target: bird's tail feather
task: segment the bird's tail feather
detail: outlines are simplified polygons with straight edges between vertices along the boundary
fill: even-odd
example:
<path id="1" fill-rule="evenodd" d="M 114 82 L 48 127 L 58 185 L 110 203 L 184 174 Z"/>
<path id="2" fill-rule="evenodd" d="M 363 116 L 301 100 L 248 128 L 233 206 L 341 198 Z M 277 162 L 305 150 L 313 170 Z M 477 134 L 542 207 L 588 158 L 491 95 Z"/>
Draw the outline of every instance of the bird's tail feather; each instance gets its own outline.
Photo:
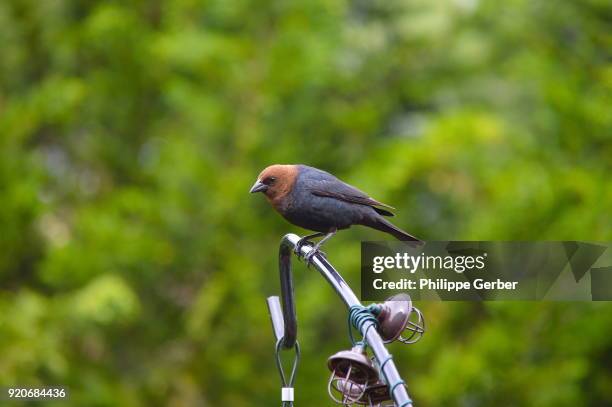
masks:
<path id="1" fill-rule="evenodd" d="M 399 240 L 403 241 L 412 242 L 411 245 L 418 246 L 422 245 L 424 242 L 399 228 L 381 216 L 377 216 L 373 222 L 368 222 L 367 226 L 369 226 L 380 231 L 385 232 L 390 234 Z"/>

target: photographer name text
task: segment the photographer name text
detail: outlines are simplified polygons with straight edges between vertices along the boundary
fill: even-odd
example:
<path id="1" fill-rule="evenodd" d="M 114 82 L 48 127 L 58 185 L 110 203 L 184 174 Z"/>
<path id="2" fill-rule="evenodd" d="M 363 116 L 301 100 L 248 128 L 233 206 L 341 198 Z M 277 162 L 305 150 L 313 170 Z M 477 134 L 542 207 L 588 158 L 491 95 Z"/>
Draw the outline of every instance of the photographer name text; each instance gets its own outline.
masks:
<path id="1" fill-rule="evenodd" d="M 387 281 L 380 278 L 372 280 L 373 288 L 377 290 L 431 290 L 452 292 L 456 292 L 475 289 L 476 290 L 515 290 L 519 281 L 504 281 L 500 279 L 493 281 L 487 281 L 483 279 L 476 279 L 472 282 L 468 281 L 451 281 L 447 279 L 437 279 L 421 278 L 417 281 L 404 278 L 396 281 Z"/>

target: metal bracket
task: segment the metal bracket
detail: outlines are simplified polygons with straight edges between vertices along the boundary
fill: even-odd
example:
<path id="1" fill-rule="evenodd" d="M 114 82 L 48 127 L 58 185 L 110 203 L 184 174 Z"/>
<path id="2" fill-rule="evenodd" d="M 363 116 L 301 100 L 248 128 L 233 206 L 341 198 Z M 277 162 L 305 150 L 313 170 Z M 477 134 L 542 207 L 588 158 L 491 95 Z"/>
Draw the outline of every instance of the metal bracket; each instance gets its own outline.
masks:
<path id="1" fill-rule="evenodd" d="M 282 303 L 282 317 L 279 297 L 268 297 L 267 301 L 275 336 L 277 341 L 282 340 L 281 346 L 286 349 L 295 347 L 297 336 L 297 320 L 295 308 L 294 293 L 291 266 L 291 256 L 300 237 L 294 234 L 287 234 L 282 238 L 279 250 L 279 267 Z M 362 334 L 365 334 L 364 338 L 372 350 L 384 376 L 389 383 L 404 384 L 390 354 L 387 350 L 381 337 L 377 331 L 364 326 Z M 361 306 L 360 301 L 342 277 L 323 255 L 315 254 L 312 258 L 312 264 L 328 282 L 348 307 L 355 305 Z M 413 405 L 404 385 L 394 385 L 390 392 L 397 406 L 408 407 Z M 309 245 L 302 245 L 298 256 L 305 257 L 313 248 Z"/>
<path id="2" fill-rule="evenodd" d="M 297 339 L 297 319 L 295 306 L 294 293 L 292 274 L 291 257 L 294 245 L 288 238 L 287 234 L 281 241 L 279 249 L 279 270 L 282 304 L 282 318 L 279 296 L 272 296 L 267 298 L 267 302 L 274 331 L 277 342 L 282 339 L 282 347 L 286 349 L 290 349 L 294 347 Z"/>

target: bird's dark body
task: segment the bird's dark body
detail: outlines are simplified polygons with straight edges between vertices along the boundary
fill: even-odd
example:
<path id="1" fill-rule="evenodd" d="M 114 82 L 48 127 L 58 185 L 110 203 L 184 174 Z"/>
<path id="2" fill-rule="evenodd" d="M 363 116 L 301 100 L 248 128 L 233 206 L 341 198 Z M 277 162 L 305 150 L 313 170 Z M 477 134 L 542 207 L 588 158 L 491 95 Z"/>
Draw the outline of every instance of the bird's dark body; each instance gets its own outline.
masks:
<path id="1" fill-rule="evenodd" d="M 321 232 L 327 232 L 332 228 L 345 229 L 355 224 L 367 224 L 369 220 L 381 216 L 370 206 L 357 204 L 325 196 L 315 194 L 319 191 L 329 190 L 351 194 L 366 195 L 326 172 L 299 164 L 297 177 L 294 186 L 285 198 L 284 207 L 279 211 L 289 222 L 306 229 Z"/>

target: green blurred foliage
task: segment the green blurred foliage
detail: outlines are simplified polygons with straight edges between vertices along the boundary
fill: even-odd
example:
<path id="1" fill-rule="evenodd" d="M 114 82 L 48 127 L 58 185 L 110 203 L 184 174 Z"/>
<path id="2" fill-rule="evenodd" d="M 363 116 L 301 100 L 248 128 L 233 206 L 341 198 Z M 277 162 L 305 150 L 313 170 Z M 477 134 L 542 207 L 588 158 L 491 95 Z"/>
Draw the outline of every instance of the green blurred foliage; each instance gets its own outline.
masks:
<path id="1" fill-rule="evenodd" d="M 270 163 L 305 163 L 326 169 L 398 208 L 397 224 L 426 239 L 612 240 L 612 67 L 610 63 L 612 6 L 605 0 L 563 2 L 512 0 L 273 1 L 163 1 L 5 0 L 0 9 L 0 385 L 65 385 L 71 389 L 71 400 L 47 405 L 100 406 L 266 406 L 279 404 L 279 387 L 265 297 L 278 292 L 276 253 L 280 236 L 289 231 L 304 233 L 280 219 L 260 197 L 246 193 L 260 170 Z M 612 305 L 605 303 L 420 303 L 430 325 L 426 338 L 414 347 L 390 346 L 417 406 L 597 406 L 612 405 Z M 327 356 L 347 346 L 346 311 L 319 275 L 297 265 L 295 280 L 303 358 L 296 385 L 301 406 L 330 405 L 325 392 Z M 375 231 L 357 229 L 342 233 L 326 247 L 331 260 L 355 287 L 358 282 L 359 241 L 384 238 Z"/>

